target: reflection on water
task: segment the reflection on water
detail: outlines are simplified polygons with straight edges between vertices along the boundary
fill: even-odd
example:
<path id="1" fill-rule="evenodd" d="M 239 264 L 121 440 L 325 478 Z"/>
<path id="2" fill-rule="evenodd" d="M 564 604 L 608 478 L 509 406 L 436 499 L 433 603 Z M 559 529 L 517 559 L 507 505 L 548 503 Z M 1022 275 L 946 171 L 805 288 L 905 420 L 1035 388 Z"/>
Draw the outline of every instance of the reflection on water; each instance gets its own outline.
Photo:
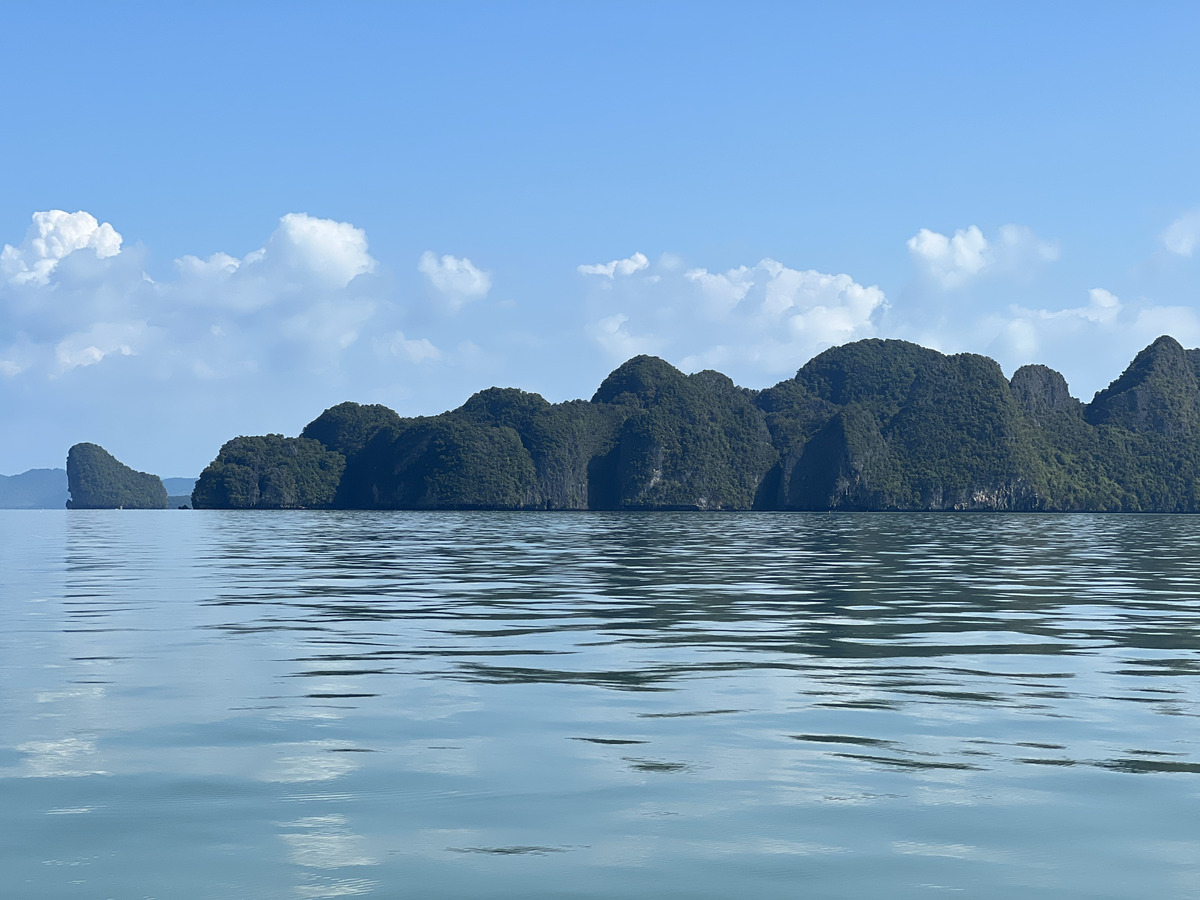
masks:
<path id="1" fill-rule="evenodd" d="M 985 515 L 15 512 L 0 512 L 0 819 L 5 835 L 0 865 L 21 896 L 419 896 L 919 896 L 958 890 L 973 896 L 1200 897 L 1200 554 L 1200 518 L 1157 516 Z"/>

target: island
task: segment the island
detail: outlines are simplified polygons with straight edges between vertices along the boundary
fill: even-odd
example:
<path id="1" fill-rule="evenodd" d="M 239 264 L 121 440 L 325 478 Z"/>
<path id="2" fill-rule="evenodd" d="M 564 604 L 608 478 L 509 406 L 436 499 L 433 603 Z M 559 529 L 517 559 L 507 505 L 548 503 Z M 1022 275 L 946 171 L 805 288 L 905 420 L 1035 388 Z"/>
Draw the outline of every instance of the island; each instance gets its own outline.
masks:
<path id="1" fill-rule="evenodd" d="M 762 390 L 745 389 L 715 370 L 687 375 L 655 356 L 636 356 L 610 373 L 591 399 L 554 404 L 519 389 L 493 387 L 473 395 L 461 407 L 435 416 L 406 418 L 383 406 L 345 402 L 323 412 L 294 438 L 276 434 L 230 439 L 200 476 L 191 497 L 194 508 L 253 509 L 736 510 L 944 510 L 1200 512 L 1200 354 L 1165 335 L 1140 352 L 1123 374 L 1086 404 L 1071 396 L 1063 375 L 1042 365 L 1024 365 L 1007 380 L 995 360 L 969 352 L 950 355 L 900 340 L 867 339 L 828 349 L 803 366 L 794 377 Z"/>
<path id="2" fill-rule="evenodd" d="M 61 468 L 39 468 L 8 476 L 0 474 L 0 509 L 62 509 L 69 498 L 67 471 Z"/>
<path id="3" fill-rule="evenodd" d="M 121 463 L 99 445 L 92 443 L 77 443 L 69 449 L 66 467 L 68 486 L 71 496 L 66 505 L 68 509 L 165 509 L 168 505 L 168 494 L 162 480 L 157 476 L 136 471 Z"/>

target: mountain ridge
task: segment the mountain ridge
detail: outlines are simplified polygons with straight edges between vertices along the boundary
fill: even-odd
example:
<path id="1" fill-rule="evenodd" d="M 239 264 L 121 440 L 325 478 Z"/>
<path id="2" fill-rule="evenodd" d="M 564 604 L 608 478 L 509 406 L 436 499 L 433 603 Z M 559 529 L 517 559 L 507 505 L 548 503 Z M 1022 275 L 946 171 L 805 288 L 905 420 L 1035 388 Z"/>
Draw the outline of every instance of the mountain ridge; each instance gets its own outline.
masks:
<path id="1" fill-rule="evenodd" d="M 202 473 L 191 498 L 197 508 L 559 509 L 828 510 L 1200 511 L 1200 350 L 1187 350 L 1165 335 L 1140 352 L 1122 374 L 1086 405 L 1072 396 L 1063 375 L 1043 365 L 1022 366 L 1007 380 L 995 360 L 973 353 L 946 354 L 908 342 L 873 338 L 829 348 L 803 365 L 793 377 L 761 390 L 745 389 L 711 369 L 688 375 L 656 356 L 634 356 L 607 375 L 591 399 L 552 404 L 537 394 L 498 386 L 479 391 L 457 408 L 435 416 L 406 418 L 385 407 L 344 402 L 321 413 L 294 439 L 279 435 L 234 438 Z M 304 483 L 303 497 L 279 486 Z"/>

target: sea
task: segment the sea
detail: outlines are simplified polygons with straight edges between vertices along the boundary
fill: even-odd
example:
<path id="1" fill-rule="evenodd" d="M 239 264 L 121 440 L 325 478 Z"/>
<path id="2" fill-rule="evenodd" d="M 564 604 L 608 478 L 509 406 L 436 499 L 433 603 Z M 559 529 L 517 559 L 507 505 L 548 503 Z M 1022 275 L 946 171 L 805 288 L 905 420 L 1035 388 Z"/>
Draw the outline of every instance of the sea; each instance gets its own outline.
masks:
<path id="1" fill-rule="evenodd" d="M 721 513 L 22 511 L 0 511 L 0 896 L 22 898 L 1200 898 L 1200 517 L 1144 515 Z"/>

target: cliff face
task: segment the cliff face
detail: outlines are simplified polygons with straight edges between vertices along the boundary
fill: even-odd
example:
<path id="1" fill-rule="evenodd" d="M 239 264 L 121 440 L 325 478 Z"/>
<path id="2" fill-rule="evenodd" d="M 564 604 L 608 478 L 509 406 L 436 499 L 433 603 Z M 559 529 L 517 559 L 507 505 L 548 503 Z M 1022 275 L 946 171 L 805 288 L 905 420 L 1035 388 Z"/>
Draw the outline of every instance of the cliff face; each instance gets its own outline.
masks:
<path id="1" fill-rule="evenodd" d="M 1070 395 L 1066 380 L 1060 373 L 1043 365 L 1027 365 L 1017 369 L 1010 382 L 1010 389 L 1014 399 L 1022 412 L 1033 424 L 1040 425 L 1058 412 L 1082 412 L 1082 404 Z"/>
<path id="2" fill-rule="evenodd" d="M 168 504 L 166 488 L 158 476 L 136 471 L 118 461 L 100 446 L 90 443 L 79 443 L 69 449 L 66 466 L 68 486 L 72 498 L 66 502 L 69 509 L 166 509 Z"/>
<path id="3" fill-rule="evenodd" d="M 1119 426 L 1134 431 L 1151 431 L 1171 438 L 1194 434 L 1200 424 L 1200 385 L 1197 381 L 1196 369 L 1186 350 L 1174 338 L 1163 336 L 1139 353 L 1121 376 L 1095 397 L 1087 409 L 1087 419 L 1090 424 Z"/>
<path id="4" fill-rule="evenodd" d="M 943 510 L 1200 510 L 1200 351 L 1186 351 L 1170 338 L 1161 338 L 1141 352 L 1124 374 L 1087 407 L 1071 396 L 1063 376 L 1043 366 L 1024 366 L 1008 382 L 994 361 L 974 354 L 945 355 L 904 341 L 865 340 L 824 351 L 784 382 L 758 392 L 739 388 L 723 374 L 707 371 L 688 376 L 660 359 L 640 355 L 607 376 L 591 400 L 552 404 L 536 394 L 500 387 L 481 391 L 457 409 L 429 418 L 403 419 L 383 407 L 345 403 L 326 411 L 297 438 L 327 454 L 320 491 L 309 504 L 271 485 L 310 483 L 312 448 L 286 456 L 264 447 L 245 458 L 256 437 L 229 442 L 210 468 L 227 485 L 218 505 L 329 505 L 349 508 Z"/>
<path id="5" fill-rule="evenodd" d="M 748 394 L 722 374 L 706 370 L 689 377 L 658 359 L 643 356 L 632 359 L 608 377 L 591 402 L 625 412 L 618 441 L 613 508 L 642 509 L 750 509 L 760 483 L 777 458 L 763 414 Z"/>
<path id="6" fill-rule="evenodd" d="M 854 356 L 871 358 L 870 379 L 846 378 L 831 382 L 830 398 L 854 397 L 813 436 L 788 455 L 790 465 L 777 506 L 795 509 L 1035 509 L 1040 503 L 1029 484 L 1033 476 L 1032 454 L 1024 439 L 1025 420 L 999 367 L 993 360 L 971 354 L 945 356 L 898 342 L 876 342 L 867 348 L 855 348 Z"/>

